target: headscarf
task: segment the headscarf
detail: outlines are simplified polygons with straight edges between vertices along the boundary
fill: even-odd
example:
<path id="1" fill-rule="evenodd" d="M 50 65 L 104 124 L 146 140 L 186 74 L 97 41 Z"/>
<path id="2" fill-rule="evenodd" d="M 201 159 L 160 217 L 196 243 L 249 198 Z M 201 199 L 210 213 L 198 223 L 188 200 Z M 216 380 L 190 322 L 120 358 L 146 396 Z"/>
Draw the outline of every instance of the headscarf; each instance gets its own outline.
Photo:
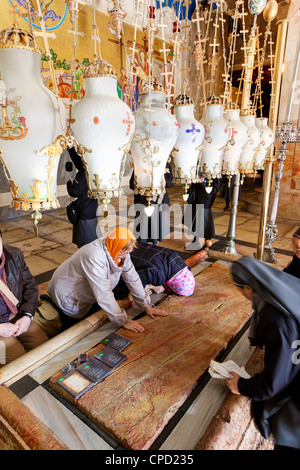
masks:
<path id="1" fill-rule="evenodd" d="M 187 266 L 181 270 L 169 280 L 166 283 L 169 288 L 174 292 L 179 295 L 185 296 L 189 296 L 193 294 L 195 285 L 195 279 L 192 273 Z"/>
<path id="2" fill-rule="evenodd" d="M 117 265 L 121 263 L 116 259 L 120 252 L 130 240 L 135 240 L 135 237 L 132 232 L 128 229 L 124 227 L 118 227 L 113 230 L 107 234 L 105 241 L 106 246 L 111 256 Z"/>
<path id="3" fill-rule="evenodd" d="M 295 277 L 254 258 L 245 256 L 232 263 L 231 272 L 232 278 L 234 283 L 239 286 L 247 285 L 266 302 L 270 304 L 286 315 L 293 316 L 296 320 L 300 322 L 300 280 Z"/>
<path id="4" fill-rule="evenodd" d="M 300 238 L 300 226 L 293 234 L 294 237 Z"/>

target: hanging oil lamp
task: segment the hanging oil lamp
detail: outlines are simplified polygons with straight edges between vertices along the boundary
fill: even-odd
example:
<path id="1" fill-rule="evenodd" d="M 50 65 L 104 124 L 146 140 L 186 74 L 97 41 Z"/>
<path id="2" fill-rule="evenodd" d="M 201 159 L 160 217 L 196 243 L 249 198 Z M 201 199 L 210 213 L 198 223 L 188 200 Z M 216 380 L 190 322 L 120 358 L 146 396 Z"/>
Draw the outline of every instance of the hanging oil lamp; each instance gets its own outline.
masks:
<path id="1" fill-rule="evenodd" d="M 112 9 L 108 11 L 108 13 L 111 19 L 114 29 L 115 30 L 117 39 L 119 40 L 121 39 L 122 23 L 125 18 L 127 15 L 125 11 L 121 8 L 119 0 L 113 0 L 114 5 Z"/>
<path id="2" fill-rule="evenodd" d="M 117 88 L 117 77 L 114 69 L 111 64 L 99 58 L 85 68 L 85 97 L 73 106 L 72 115 L 74 121 L 71 127 L 75 139 L 85 148 L 89 150 L 82 158 L 85 168 L 90 197 L 99 198 L 106 207 L 110 197 L 118 197 L 122 194 L 121 181 L 126 157 L 135 127 L 135 120 L 132 112 L 126 103 L 118 97 Z"/>
<path id="3" fill-rule="evenodd" d="M 204 140 L 205 134 L 204 126 L 194 118 L 194 103 L 192 99 L 185 94 L 180 94 L 174 101 L 174 112 L 180 126 L 179 133 L 174 147 L 172 153 L 175 171 L 174 173 L 175 182 L 183 183 L 185 191 L 183 196 L 183 200 L 187 200 L 187 191 L 190 184 L 198 181 L 198 170 L 200 150 Z"/>
<path id="4" fill-rule="evenodd" d="M 152 198 L 165 192 L 165 171 L 168 159 L 177 139 L 179 128 L 178 120 L 166 109 L 166 96 L 161 86 L 151 82 L 146 84 L 143 88 L 136 116 L 136 126 L 131 145 L 131 152 L 134 166 L 135 184 L 134 194 L 140 194 L 146 196 L 148 201 L 150 207 Z"/>
<path id="5" fill-rule="evenodd" d="M 62 127 L 66 121 L 66 113 L 63 105 L 59 106 L 59 102 L 55 96 L 43 83 L 40 68 L 40 58 L 41 52 L 36 44 L 34 36 L 30 33 L 21 29 L 16 25 L 3 30 L 0 34 L 1 106 L 0 146 L 3 152 L 0 159 L 9 187 L 12 198 L 11 207 L 17 210 L 34 210 L 33 219 L 37 222 L 40 217 L 40 211 L 60 207 L 56 196 L 57 186 L 57 173 L 60 156 L 66 145 Z"/>

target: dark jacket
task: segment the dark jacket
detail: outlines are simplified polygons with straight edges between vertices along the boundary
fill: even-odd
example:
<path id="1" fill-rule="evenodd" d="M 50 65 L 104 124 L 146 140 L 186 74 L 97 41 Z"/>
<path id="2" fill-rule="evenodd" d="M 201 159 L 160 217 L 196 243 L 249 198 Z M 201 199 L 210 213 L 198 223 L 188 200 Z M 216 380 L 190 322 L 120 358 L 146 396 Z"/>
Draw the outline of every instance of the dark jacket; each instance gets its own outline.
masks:
<path id="1" fill-rule="evenodd" d="M 138 246 L 133 251 L 130 255 L 131 259 L 144 287 L 149 284 L 156 286 L 160 286 L 170 279 L 181 270 L 187 266 L 183 259 L 174 250 L 142 242 L 139 242 Z M 129 292 L 125 284 L 121 279 L 114 291 L 115 294 L 118 299 L 124 298 Z"/>
<path id="2" fill-rule="evenodd" d="M 155 245 L 140 242 L 138 246 L 130 255 L 135 268 L 138 273 L 144 287 L 148 284 L 151 284 L 155 286 L 160 286 L 170 279 L 181 270 L 187 266 L 183 259 L 173 250 Z"/>
<path id="3" fill-rule="evenodd" d="M 295 254 L 291 262 L 283 271 L 296 277 L 300 279 L 300 260 Z"/>
<path id="4" fill-rule="evenodd" d="M 293 447 L 300 447 L 300 358 L 296 350 L 300 335 L 300 326 L 294 317 L 285 315 L 269 304 L 265 303 L 259 314 L 255 337 L 250 340 L 252 344 L 260 347 L 264 347 L 265 351 L 264 367 L 262 371 L 249 379 L 239 378 L 238 383 L 238 388 L 241 394 L 252 399 L 252 410 L 256 424 L 264 437 L 268 438 L 271 431 L 275 437 L 277 444 Z M 287 419 L 290 409 L 294 410 L 296 421 L 293 423 Z"/>
<path id="5" fill-rule="evenodd" d="M 17 248 L 11 246 L 6 245 L 2 248 L 5 256 L 5 265 L 4 265 L 6 276 L 7 285 L 15 296 L 20 302 L 18 309 L 20 314 L 27 312 L 34 315 L 38 302 L 38 287 L 34 278 L 30 272 L 25 262 L 22 252 Z"/>

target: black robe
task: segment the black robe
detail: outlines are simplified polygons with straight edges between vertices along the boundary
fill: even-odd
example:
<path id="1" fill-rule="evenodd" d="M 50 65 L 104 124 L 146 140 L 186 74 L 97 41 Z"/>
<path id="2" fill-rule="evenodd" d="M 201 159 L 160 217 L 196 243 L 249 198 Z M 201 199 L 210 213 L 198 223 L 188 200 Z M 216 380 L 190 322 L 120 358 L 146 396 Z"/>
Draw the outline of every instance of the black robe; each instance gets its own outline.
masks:
<path id="1" fill-rule="evenodd" d="M 292 260 L 289 264 L 283 271 L 296 277 L 300 279 L 300 259 L 295 255 L 294 255 Z"/>
<path id="2" fill-rule="evenodd" d="M 97 227 L 97 216 L 96 216 L 98 205 L 98 200 L 93 198 L 88 198 L 88 187 L 86 179 L 84 167 L 80 157 L 76 152 L 74 148 L 68 149 L 71 158 L 78 171 L 73 181 L 69 180 L 67 183 L 67 189 L 68 193 L 71 197 L 76 198 L 75 204 L 77 215 L 77 223 L 73 225 L 73 243 L 80 247 L 95 240 L 97 238 L 101 237 L 101 232 L 100 227 Z"/>
<path id="3" fill-rule="evenodd" d="M 212 211 L 212 207 L 221 184 L 221 179 L 215 178 L 212 183 L 212 189 L 209 194 L 205 189 L 207 183 L 192 183 L 188 191 L 189 196 L 182 223 L 188 227 L 188 233 L 193 234 L 196 238 L 203 237 L 206 239 L 210 239 L 215 237 L 215 229 Z M 203 214 L 203 225 L 201 221 L 202 212 Z"/>
<path id="4" fill-rule="evenodd" d="M 155 244 L 159 241 L 163 241 L 170 232 L 169 221 L 169 195 L 166 189 L 161 199 L 159 195 L 155 200 L 151 200 L 151 204 L 154 208 L 153 214 L 149 218 L 144 211 L 145 206 L 148 206 L 147 197 L 139 194 L 134 194 L 135 219 L 134 230 L 134 234 L 137 239 L 146 242 L 151 242 Z M 164 174 L 166 188 L 169 188 L 173 186 L 173 175 L 171 166 L 168 162 L 166 168 L 169 171 Z M 130 181 L 130 189 L 134 190 L 134 173 L 133 171 Z"/>
<path id="5" fill-rule="evenodd" d="M 222 175 L 221 185 L 220 190 L 220 197 L 224 199 L 226 203 L 227 207 L 231 201 L 232 202 L 233 197 L 234 185 L 236 177 L 234 174 L 231 178 L 230 178 L 225 175 Z M 239 188 L 238 201 L 241 201 L 241 185 L 239 185 Z"/>
<path id="6" fill-rule="evenodd" d="M 300 326 L 298 321 L 292 316 L 283 315 L 280 311 L 268 303 L 264 304 L 259 312 L 254 312 L 255 317 L 255 331 L 251 338 L 251 344 L 265 349 L 264 367 L 262 372 L 255 375 L 249 379 L 239 378 L 238 383 L 238 388 L 241 394 L 252 399 L 251 407 L 254 420 L 262 435 L 267 439 L 273 433 L 277 445 L 286 446 L 300 449 L 300 354 L 299 350 Z"/>

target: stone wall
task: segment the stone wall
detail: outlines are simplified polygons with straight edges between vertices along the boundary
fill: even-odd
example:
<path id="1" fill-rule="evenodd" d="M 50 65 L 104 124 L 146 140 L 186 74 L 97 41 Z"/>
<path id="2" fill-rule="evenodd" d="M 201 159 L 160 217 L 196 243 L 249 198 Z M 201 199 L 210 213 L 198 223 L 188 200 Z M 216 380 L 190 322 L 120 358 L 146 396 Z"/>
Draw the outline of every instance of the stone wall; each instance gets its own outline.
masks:
<path id="1" fill-rule="evenodd" d="M 300 144 L 288 144 L 288 150 L 286 154 L 286 159 L 284 163 L 284 170 L 282 179 L 280 185 L 280 192 L 278 210 L 278 217 L 297 220 L 300 221 Z M 299 35 L 300 17 L 299 2 L 292 0 L 290 6 L 288 15 L 289 23 L 285 53 L 285 57 L 283 73 L 278 120 L 279 125 L 285 121 L 292 80 L 296 52 Z M 300 126 L 300 67 L 297 76 L 297 81 L 291 111 L 290 121 L 295 125 Z M 276 164 L 274 170 L 276 172 Z"/>

